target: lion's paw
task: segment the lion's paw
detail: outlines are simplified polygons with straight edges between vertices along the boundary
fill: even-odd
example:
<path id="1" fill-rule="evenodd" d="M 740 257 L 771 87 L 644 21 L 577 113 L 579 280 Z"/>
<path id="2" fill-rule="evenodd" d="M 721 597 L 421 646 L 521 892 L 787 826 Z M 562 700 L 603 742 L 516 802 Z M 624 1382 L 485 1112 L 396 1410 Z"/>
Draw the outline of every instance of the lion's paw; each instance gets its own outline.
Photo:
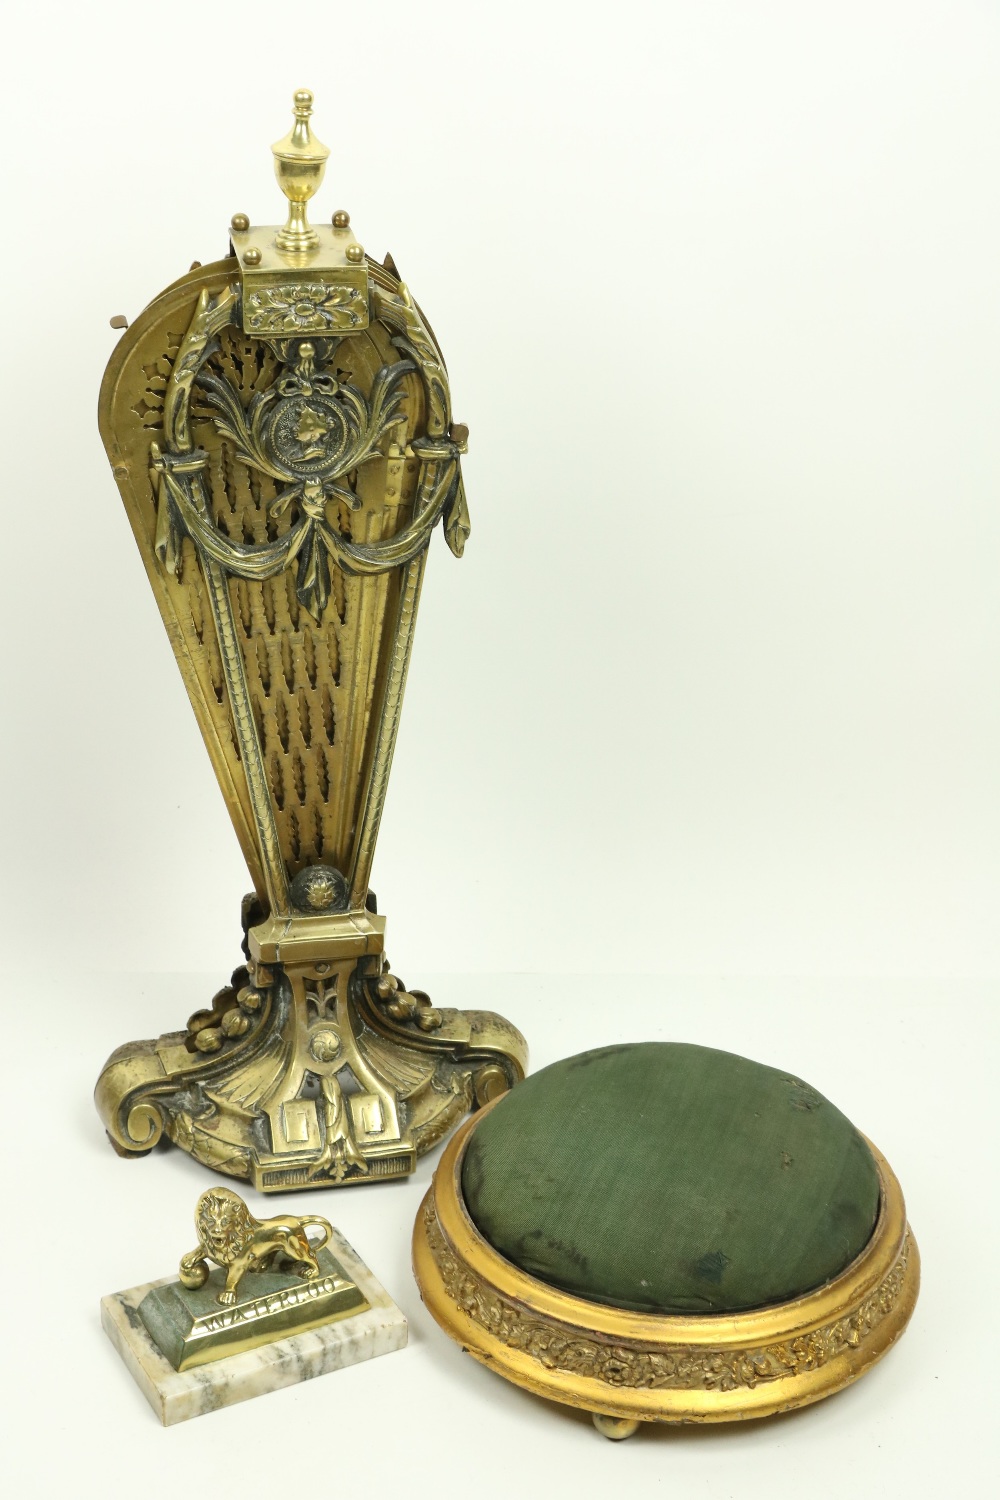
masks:
<path id="1" fill-rule="evenodd" d="M 218 1302 L 224 1305 L 235 1305 L 238 1299 L 236 1291 L 223 1290 L 218 1297 Z"/>

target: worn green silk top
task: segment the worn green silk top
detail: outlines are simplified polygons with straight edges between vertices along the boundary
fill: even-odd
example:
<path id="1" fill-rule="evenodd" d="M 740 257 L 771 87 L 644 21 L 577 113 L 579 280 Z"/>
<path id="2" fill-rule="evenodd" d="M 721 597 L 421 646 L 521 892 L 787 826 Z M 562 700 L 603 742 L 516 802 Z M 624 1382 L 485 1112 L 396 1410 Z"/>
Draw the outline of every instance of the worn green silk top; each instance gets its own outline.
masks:
<path id="1" fill-rule="evenodd" d="M 857 1256 L 871 1236 L 879 1207 L 879 1182 L 871 1151 L 852 1123 L 823 1096 L 791 1074 L 715 1049 L 674 1043 L 646 1043 L 597 1049 L 553 1064 L 516 1086 L 474 1130 L 463 1165 L 462 1186 L 466 1206 L 479 1231 L 506 1259 L 544 1282 L 590 1300 L 634 1310 L 681 1314 L 746 1310 L 795 1298 L 831 1280 Z"/>

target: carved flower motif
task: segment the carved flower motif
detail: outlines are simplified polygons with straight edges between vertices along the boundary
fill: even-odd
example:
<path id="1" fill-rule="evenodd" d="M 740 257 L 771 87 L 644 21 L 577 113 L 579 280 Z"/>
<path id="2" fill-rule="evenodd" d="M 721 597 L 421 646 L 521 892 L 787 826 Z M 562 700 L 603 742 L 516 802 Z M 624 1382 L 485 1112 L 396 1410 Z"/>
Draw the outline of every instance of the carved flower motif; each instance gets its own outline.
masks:
<path id="1" fill-rule="evenodd" d="M 635 1385 L 635 1358 L 629 1351 L 622 1349 L 615 1349 L 609 1353 L 602 1364 L 601 1375 L 608 1383 L 618 1386 Z"/>
<path id="2" fill-rule="evenodd" d="M 348 286 L 325 286 L 321 284 L 296 284 L 291 286 L 265 288 L 252 292 L 248 299 L 251 324 L 256 331 L 285 332 L 312 331 L 353 325 L 360 320 L 356 305 L 360 298 L 358 289 Z"/>
<path id="3" fill-rule="evenodd" d="M 283 308 L 285 314 L 286 322 L 299 327 L 311 326 L 321 317 L 324 310 L 318 298 L 306 295 L 302 295 L 293 300 L 284 301 Z M 275 300 L 276 309 L 283 306 Z"/>

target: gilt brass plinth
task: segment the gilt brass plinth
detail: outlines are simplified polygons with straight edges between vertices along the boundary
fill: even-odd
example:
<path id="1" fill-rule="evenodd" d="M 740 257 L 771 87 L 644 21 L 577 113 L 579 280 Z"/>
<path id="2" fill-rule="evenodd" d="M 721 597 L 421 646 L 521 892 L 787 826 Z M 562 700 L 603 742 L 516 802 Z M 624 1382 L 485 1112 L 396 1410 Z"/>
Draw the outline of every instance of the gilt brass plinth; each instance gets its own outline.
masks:
<path id="1" fill-rule="evenodd" d="M 314 231 L 305 208 L 320 184 L 327 152 L 310 133 L 311 94 L 298 91 L 293 132 L 274 147 L 275 169 L 291 208 L 284 229 L 233 215 L 229 257 L 187 273 L 155 299 L 123 335 L 108 365 L 100 400 L 100 429 L 131 525 L 255 887 L 243 908 L 244 963 L 214 999 L 196 1006 L 185 1029 L 118 1049 L 99 1076 L 96 1100 L 113 1145 L 124 1155 L 143 1154 L 165 1137 L 208 1166 L 266 1190 L 350 1184 L 403 1175 L 462 1115 L 523 1078 L 527 1054 L 521 1034 L 496 1015 L 440 1009 L 389 972 L 369 878 L 397 732 L 428 546 L 438 525 L 452 553 L 460 557 L 471 529 L 460 467 L 468 430 L 452 421 L 448 376 L 433 334 L 390 259 L 381 267 L 365 256 L 342 209 Z M 190 891 L 179 890 L 171 924 L 182 923 Z"/>
<path id="2" fill-rule="evenodd" d="M 484 1113 L 464 1124 L 446 1148 L 417 1218 L 413 1238 L 413 1266 L 425 1304 L 446 1333 L 490 1369 L 531 1392 L 591 1413 L 600 1432 L 613 1439 L 630 1436 L 641 1422 L 708 1423 L 763 1417 L 818 1401 L 858 1379 L 893 1346 L 912 1316 L 919 1287 L 919 1253 L 906 1218 L 900 1185 L 883 1157 L 872 1147 L 881 1189 L 879 1213 L 871 1240 L 840 1275 L 804 1297 L 746 1312 L 688 1316 L 631 1312 L 566 1293 L 527 1274 L 498 1253 L 476 1228 L 464 1204 L 461 1167 L 466 1147 Z"/>

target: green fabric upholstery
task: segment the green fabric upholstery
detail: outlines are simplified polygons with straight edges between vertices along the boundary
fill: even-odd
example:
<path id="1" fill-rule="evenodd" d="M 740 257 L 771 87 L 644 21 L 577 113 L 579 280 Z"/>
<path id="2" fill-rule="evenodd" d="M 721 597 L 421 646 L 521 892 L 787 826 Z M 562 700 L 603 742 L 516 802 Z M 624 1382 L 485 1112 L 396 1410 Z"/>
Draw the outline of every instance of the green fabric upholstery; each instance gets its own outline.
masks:
<path id="1" fill-rule="evenodd" d="M 878 1212 L 879 1184 L 872 1154 L 854 1126 L 830 1102 L 796 1077 L 729 1053 L 685 1044 L 647 1043 L 598 1049 L 553 1064 L 519 1084 L 477 1125 L 466 1153 L 462 1178 L 464 1201 L 478 1230 L 505 1258 L 540 1280 L 589 1300 L 633 1310 L 681 1314 L 746 1310 L 795 1298 L 831 1280 L 855 1258 L 870 1238 Z"/>

